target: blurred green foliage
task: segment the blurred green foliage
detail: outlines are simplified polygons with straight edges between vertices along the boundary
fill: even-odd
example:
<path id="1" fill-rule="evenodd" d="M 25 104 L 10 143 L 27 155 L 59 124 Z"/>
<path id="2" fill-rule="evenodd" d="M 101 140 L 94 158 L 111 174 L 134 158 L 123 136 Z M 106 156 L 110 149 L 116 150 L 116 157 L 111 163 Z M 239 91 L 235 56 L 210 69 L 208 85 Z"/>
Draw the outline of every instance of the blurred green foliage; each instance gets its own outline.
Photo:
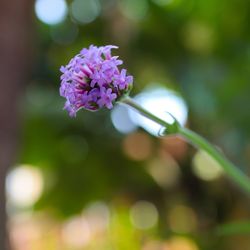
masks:
<path id="1" fill-rule="evenodd" d="M 22 140 L 19 162 L 38 166 L 45 175 L 45 191 L 35 206 L 36 209 L 48 210 L 60 217 L 66 217 L 77 214 L 91 201 L 102 200 L 109 202 L 116 200 L 125 200 L 129 203 L 139 200 L 148 200 L 154 203 L 160 211 L 160 223 L 156 234 L 159 239 L 173 234 L 165 218 L 169 207 L 181 203 L 192 207 L 198 218 L 198 229 L 190 234 L 197 242 L 201 249 L 239 249 L 230 238 L 218 237 L 211 232 L 217 225 L 239 218 L 243 219 L 250 215 L 250 204 L 243 193 L 223 178 L 212 182 L 205 182 L 195 177 L 191 170 L 191 164 L 194 150 L 190 148 L 181 160 L 177 160 L 181 170 L 181 181 L 171 189 L 163 190 L 146 171 L 147 160 L 135 161 L 125 155 L 122 144 L 125 136 L 121 134 L 112 126 L 109 110 L 96 113 L 81 111 L 75 119 L 71 119 L 62 109 L 64 101 L 58 94 L 60 79 L 59 67 L 66 64 L 72 56 L 82 48 L 90 45 L 117 44 L 120 48 L 118 52 L 129 71 L 136 77 L 132 94 L 138 93 L 149 84 L 159 83 L 180 92 L 189 106 L 189 116 L 188 123 L 191 128 L 207 137 L 210 141 L 220 146 L 227 155 L 246 172 L 249 173 L 250 157 L 250 112 L 250 2 L 246 0 L 142 0 L 138 1 L 126 0 L 102 0 L 100 17 L 88 24 L 79 24 L 69 15 L 63 23 L 53 26 L 46 25 L 37 20 L 37 57 L 34 63 L 32 79 L 28 85 L 22 105 L 23 121 Z M 154 149 L 151 158 L 159 157 L 160 140 L 150 136 Z M 121 234 L 120 241 L 131 240 L 128 232 L 123 232 L 121 219 L 116 232 Z M 249 239 L 240 249 L 250 249 Z M 138 247 L 120 247 L 116 249 L 142 249 Z"/>

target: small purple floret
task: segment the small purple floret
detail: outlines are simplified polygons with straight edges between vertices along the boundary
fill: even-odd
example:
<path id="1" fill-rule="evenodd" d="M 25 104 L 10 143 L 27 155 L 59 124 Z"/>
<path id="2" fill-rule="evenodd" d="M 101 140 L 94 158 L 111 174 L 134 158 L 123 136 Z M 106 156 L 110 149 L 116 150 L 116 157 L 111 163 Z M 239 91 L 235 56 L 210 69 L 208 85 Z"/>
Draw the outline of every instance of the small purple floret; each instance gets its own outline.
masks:
<path id="1" fill-rule="evenodd" d="M 126 69 L 120 69 L 117 67 L 123 63 L 117 56 L 111 56 L 111 50 L 119 47 L 110 45 L 106 46 L 98 47 L 92 45 L 87 49 L 82 49 L 80 53 L 70 60 L 69 64 L 60 68 L 62 74 L 61 78 L 60 95 L 66 98 L 64 109 L 68 111 L 70 116 L 76 116 L 77 111 L 82 108 L 93 111 L 99 110 L 99 109 L 104 107 L 111 109 L 116 100 L 128 92 L 132 86 L 133 80 L 132 76 L 126 74 Z"/>

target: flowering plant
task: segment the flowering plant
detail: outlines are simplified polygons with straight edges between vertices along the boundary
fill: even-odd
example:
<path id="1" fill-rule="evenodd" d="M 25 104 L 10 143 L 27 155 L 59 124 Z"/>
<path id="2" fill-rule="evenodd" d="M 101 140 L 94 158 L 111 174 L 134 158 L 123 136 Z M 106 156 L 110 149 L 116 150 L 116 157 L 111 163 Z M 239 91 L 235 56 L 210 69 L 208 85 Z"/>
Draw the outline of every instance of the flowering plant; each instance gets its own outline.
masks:
<path id="1" fill-rule="evenodd" d="M 179 135 L 193 144 L 197 147 L 207 152 L 214 160 L 218 162 L 228 175 L 246 191 L 250 193 L 250 181 L 248 177 L 229 161 L 225 157 L 225 156 L 206 140 L 202 137 L 189 129 L 182 127 L 172 115 L 174 119 L 174 123 L 169 123 L 146 110 L 129 97 L 129 92 L 132 87 L 133 79 L 132 75 L 127 75 L 126 69 L 118 69 L 123 62 L 116 56 L 112 56 L 111 50 L 118 47 L 111 45 L 99 47 L 91 45 L 88 49 L 84 48 L 80 53 L 70 60 L 69 64 L 61 67 L 62 74 L 61 78 L 60 95 L 66 99 L 64 108 L 68 111 L 70 116 L 76 116 L 77 111 L 83 108 L 88 110 L 95 111 L 105 107 L 111 109 L 116 102 L 132 107 L 141 114 L 162 126 L 163 130 L 162 135 L 175 134 Z"/>
<path id="2" fill-rule="evenodd" d="M 115 46 L 108 46 L 98 47 L 91 45 L 88 50 L 85 48 L 69 62 L 66 66 L 62 66 L 60 70 L 63 73 L 61 77 L 62 83 L 61 81 L 60 95 L 66 98 L 65 109 L 69 112 L 70 116 L 75 116 L 77 111 L 82 108 L 93 111 L 98 110 L 103 107 L 110 109 L 113 107 L 113 103 L 123 96 L 128 93 L 132 85 L 133 77 L 127 74 L 125 69 L 119 70 L 118 66 L 124 63 L 116 56 L 111 56 L 111 50 L 118 48 Z"/>

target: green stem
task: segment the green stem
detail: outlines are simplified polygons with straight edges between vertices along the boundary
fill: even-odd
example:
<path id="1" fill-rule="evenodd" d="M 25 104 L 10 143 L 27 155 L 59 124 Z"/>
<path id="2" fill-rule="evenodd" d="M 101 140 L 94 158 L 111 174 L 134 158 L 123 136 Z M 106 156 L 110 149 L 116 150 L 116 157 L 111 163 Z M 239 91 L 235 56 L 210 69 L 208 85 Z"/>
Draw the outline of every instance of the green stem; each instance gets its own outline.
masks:
<path id="1" fill-rule="evenodd" d="M 128 96 L 124 96 L 119 102 L 127 105 L 133 108 L 138 112 L 144 116 L 150 119 L 150 120 L 154 121 L 160 125 L 161 125 L 168 130 L 168 132 L 173 134 L 177 132 L 177 130 L 176 123 L 170 124 L 167 122 L 156 116 L 150 112 L 146 110 L 140 105 L 133 100 L 133 99 Z"/>
<path id="2" fill-rule="evenodd" d="M 233 165 L 230 161 L 226 159 L 224 155 L 219 151 L 211 144 L 206 140 L 202 137 L 194 132 L 188 129 L 183 127 L 179 127 L 178 132 L 182 137 L 186 139 L 192 144 L 198 148 L 203 150 L 209 154 L 214 160 L 218 162 L 227 174 L 240 186 L 246 191 L 250 193 L 250 180 L 240 169 Z"/>
<path id="3" fill-rule="evenodd" d="M 203 150 L 210 155 L 213 159 L 219 163 L 224 170 L 231 178 L 233 180 L 242 188 L 246 191 L 250 193 L 250 179 L 240 170 L 235 166 L 228 160 L 226 159 L 224 155 L 205 139 L 199 135 L 192 131 L 179 125 L 177 121 L 171 124 L 163 120 L 146 110 L 141 106 L 132 100 L 130 97 L 126 96 L 119 101 L 133 108 L 137 111 L 144 116 L 157 123 L 165 128 L 168 134 L 178 134 L 185 139 L 198 148 Z"/>

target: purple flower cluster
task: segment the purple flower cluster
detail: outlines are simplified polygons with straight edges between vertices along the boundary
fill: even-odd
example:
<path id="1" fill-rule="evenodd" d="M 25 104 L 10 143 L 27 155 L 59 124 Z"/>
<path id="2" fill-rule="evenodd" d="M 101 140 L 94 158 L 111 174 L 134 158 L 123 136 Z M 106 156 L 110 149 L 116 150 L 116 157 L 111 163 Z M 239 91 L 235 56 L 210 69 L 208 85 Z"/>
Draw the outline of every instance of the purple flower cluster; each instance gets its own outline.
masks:
<path id="1" fill-rule="evenodd" d="M 111 50 L 119 47 L 110 45 L 106 46 L 98 47 L 92 45 L 87 49 L 82 49 L 80 53 L 70 60 L 69 64 L 60 68 L 60 71 L 63 73 L 61 77 L 60 95 L 66 98 L 66 102 L 64 108 L 69 112 L 70 116 L 76 116 L 77 111 L 82 108 L 93 111 L 98 110 L 103 107 L 110 109 L 113 107 L 113 103 L 120 97 L 129 91 L 132 86 L 133 81 L 133 77 L 127 74 L 126 69 L 119 70 L 118 66 L 124 63 L 115 56 L 111 56 Z"/>

